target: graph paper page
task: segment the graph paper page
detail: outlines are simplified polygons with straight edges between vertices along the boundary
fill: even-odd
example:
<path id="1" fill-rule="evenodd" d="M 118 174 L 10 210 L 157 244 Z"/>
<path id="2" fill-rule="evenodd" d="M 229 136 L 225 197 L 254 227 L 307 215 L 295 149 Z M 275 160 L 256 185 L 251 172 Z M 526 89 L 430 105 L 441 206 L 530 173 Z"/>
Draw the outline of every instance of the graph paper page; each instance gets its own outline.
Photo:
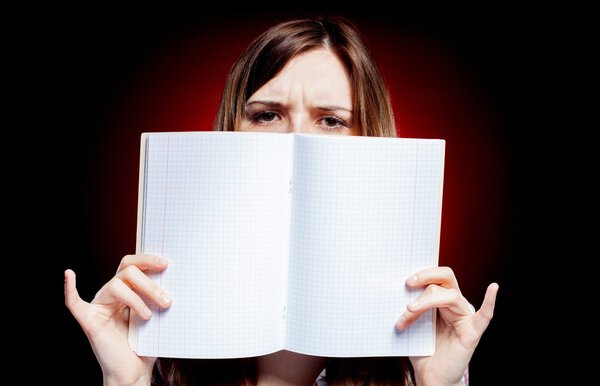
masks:
<path id="1" fill-rule="evenodd" d="M 444 151 L 444 140 L 437 140 L 296 135 L 294 143 L 292 216 L 288 290 L 286 348 L 293 351 L 314 355 L 341 357 L 428 355 L 434 353 L 435 331 L 433 312 L 426 313 L 408 330 L 401 332 L 394 330 L 395 323 L 410 301 L 417 297 L 421 291 L 407 289 L 405 282 L 410 274 L 426 266 L 437 265 L 439 248 Z"/>
<path id="2" fill-rule="evenodd" d="M 154 308 L 151 320 L 145 322 L 133 317 L 130 326 L 130 342 L 137 353 L 144 356 L 191 358 L 219 358 L 255 356 L 282 349 L 284 335 L 283 312 L 285 294 L 289 230 L 291 136 L 278 134 L 201 132 L 197 133 L 166 133 L 144 134 L 145 144 L 143 202 L 138 239 L 138 252 L 160 255 L 170 259 L 170 265 L 164 273 L 151 276 L 174 298 L 171 308 L 165 311 Z"/>

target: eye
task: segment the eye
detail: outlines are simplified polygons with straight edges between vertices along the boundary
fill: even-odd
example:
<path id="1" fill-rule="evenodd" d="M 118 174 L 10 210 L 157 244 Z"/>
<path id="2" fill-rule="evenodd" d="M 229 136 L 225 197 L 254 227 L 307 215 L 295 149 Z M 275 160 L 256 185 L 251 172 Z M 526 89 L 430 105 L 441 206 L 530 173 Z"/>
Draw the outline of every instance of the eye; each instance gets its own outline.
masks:
<path id="1" fill-rule="evenodd" d="M 327 129 L 335 129 L 348 128 L 348 124 L 343 120 L 335 116 L 326 116 L 321 119 L 320 122 L 323 127 Z"/>
<path id="2" fill-rule="evenodd" d="M 338 119 L 334 117 L 327 117 L 326 119 L 325 117 L 323 121 L 327 127 L 332 127 L 336 126 L 342 123 L 341 120 Z"/>
<path id="3" fill-rule="evenodd" d="M 281 119 L 281 118 L 277 113 L 269 111 L 262 111 L 252 115 L 251 120 L 255 122 L 262 123 L 270 123 Z"/>

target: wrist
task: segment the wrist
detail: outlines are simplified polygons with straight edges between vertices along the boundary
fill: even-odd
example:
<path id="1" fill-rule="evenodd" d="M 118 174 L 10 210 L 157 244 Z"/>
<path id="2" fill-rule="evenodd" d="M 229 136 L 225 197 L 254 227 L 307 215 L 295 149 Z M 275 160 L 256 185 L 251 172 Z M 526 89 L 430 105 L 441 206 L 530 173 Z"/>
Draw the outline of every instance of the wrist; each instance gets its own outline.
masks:
<path id="1" fill-rule="evenodd" d="M 415 381 L 414 385 L 417 386 L 469 386 L 464 384 L 462 378 L 455 382 L 449 380 L 445 380 L 433 377 L 434 378 L 425 376 L 421 377 L 415 374 Z"/>
<path id="2" fill-rule="evenodd" d="M 415 371 L 414 376 L 415 386 L 469 386 L 468 375 L 468 367 L 462 374 L 461 376 L 449 374 L 454 372 L 453 370 L 449 371 L 421 371 Z"/>
<path id="3" fill-rule="evenodd" d="M 103 376 L 103 386 L 151 386 L 151 379 L 152 379 L 151 375 L 144 375 L 133 379 L 117 379 L 113 377 L 107 376 Z"/>

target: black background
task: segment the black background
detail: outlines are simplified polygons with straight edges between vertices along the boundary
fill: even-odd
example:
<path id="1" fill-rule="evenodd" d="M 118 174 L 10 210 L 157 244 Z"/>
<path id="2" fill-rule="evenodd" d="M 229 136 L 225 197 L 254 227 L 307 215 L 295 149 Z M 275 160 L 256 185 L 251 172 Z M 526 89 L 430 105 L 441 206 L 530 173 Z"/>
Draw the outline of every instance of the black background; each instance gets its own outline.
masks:
<path id="1" fill-rule="evenodd" d="M 301 9 L 272 10 L 255 8 L 230 12 L 158 8 L 131 11 L 122 9 L 40 10 L 33 15 L 23 14 L 9 36 L 15 36 L 11 58 L 16 65 L 8 74 L 16 85 L 13 99 L 20 108 L 13 109 L 19 119 L 12 125 L 20 155 L 11 163 L 20 165 L 13 178 L 19 213 L 12 226 L 19 236 L 19 250 L 27 252 L 10 260 L 19 264 L 12 271 L 19 284 L 17 292 L 40 285 L 33 297 L 27 296 L 16 306 L 17 324 L 27 328 L 19 359 L 26 364 L 48 359 L 55 370 L 27 373 L 26 378 L 42 385 L 56 379 L 61 384 L 101 384 L 101 373 L 84 334 L 63 304 L 62 278 L 64 269 L 75 266 L 79 275 L 90 278 L 79 286 L 81 296 L 89 301 L 107 278 L 93 273 L 97 266 L 86 257 L 93 255 L 88 214 L 90 190 L 86 175 L 97 154 L 96 144 L 124 81 L 154 47 L 198 25 L 236 17 L 280 20 L 314 13 Z M 406 9 L 394 10 L 366 8 L 325 10 L 355 19 L 410 26 L 444 40 L 466 63 L 494 105 L 506 131 L 511 188 L 508 194 L 511 203 L 505 261 L 500 275 L 502 288 L 497 306 L 497 314 L 481 342 L 471 363 L 472 385 L 529 384 L 528 380 L 562 377 L 563 371 L 552 366 L 558 359 L 548 347 L 548 336 L 539 335 L 539 323 L 554 325 L 562 316 L 555 299 L 556 287 L 567 273 L 546 272 L 548 255 L 566 256 L 561 234 L 569 224 L 557 219 L 569 218 L 559 186 L 573 182 L 571 175 L 563 166 L 564 153 L 555 154 L 555 146 L 567 144 L 556 140 L 554 132 L 565 133 L 564 111 L 568 108 L 567 88 L 573 80 L 577 50 L 572 37 L 573 26 L 579 24 L 558 9 L 469 9 L 451 8 L 420 10 Z M 547 365 L 536 367 L 531 358 L 541 358 Z M 550 339 L 562 340 L 559 332 Z"/>

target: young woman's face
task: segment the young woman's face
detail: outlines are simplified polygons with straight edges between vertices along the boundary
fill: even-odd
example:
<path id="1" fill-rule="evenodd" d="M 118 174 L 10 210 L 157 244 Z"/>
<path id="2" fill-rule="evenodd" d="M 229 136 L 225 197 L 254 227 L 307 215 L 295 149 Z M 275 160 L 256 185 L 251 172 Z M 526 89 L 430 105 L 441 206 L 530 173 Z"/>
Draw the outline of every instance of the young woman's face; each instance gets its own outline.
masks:
<path id="1" fill-rule="evenodd" d="M 245 113 L 239 126 L 239 131 L 268 131 L 272 132 L 352 135 L 360 134 L 358 128 L 352 127 L 352 100 L 350 79 L 343 64 L 336 56 L 326 49 L 317 49 L 300 55 L 289 61 L 282 71 L 256 91 L 249 99 L 245 107 Z"/>

